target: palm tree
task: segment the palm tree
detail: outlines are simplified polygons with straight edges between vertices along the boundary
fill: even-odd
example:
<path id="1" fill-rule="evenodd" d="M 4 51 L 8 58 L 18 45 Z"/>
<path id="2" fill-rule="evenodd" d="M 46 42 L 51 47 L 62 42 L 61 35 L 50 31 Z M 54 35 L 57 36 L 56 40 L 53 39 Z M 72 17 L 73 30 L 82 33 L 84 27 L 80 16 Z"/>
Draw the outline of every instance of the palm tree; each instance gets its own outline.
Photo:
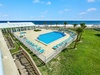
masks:
<path id="1" fill-rule="evenodd" d="M 65 22 L 64 22 L 64 26 L 66 29 L 66 25 L 69 23 Z"/>
<path id="2" fill-rule="evenodd" d="M 46 29 L 46 22 L 44 22 L 45 27 Z"/>
<path id="3" fill-rule="evenodd" d="M 57 21 L 56 26 L 57 28 L 58 23 Z"/>
<path id="4" fill-rule="evenodd" d="M 87 27 L 85 23 L 80 23 L 81 28 L 84 29 Z"/>
<path id="5" fill-rule="evenodd" d="M 6 29 L 4 29 L 4 33 L 6 33 Z"/>
<path id="6" fill-rule="evenodd" d="M 81 33 L 78 41 L 80 41 L 85 28 L 88 27 L 84 24 L 86 23 L 80 23 L 80 25 L 83 30 L 83 32 Z"/>
<path id="7" fill-rule="evenodd" d="M 75 49 L 78 42 L 79 37 L 80 35 L 83 31 L 83 29 L 79 27 L 79 28 L 76 29 L 77 35 L 77 37 L 75 41 L 74 48 Z"/>
<path id="8" fill-rule="evenodd" d="M 78 24 L 73 24 L 74 28 L 74 31 L 75 29 Z"/>
<path id="9" fill-rule="evenodd" d="M 50 22 L 51 27 L 50 25 L 51 28 L 52 26 L 52 22 Z"/>

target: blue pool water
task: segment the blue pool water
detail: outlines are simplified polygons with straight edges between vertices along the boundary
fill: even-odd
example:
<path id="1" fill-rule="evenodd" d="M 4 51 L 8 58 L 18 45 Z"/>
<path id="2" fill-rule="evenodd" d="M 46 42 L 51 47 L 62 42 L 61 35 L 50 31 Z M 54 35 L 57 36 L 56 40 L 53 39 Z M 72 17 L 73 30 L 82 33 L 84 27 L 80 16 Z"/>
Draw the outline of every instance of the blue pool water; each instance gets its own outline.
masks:
<path id="1" fill-rule="evenodd" d="M 41 34 L 37 39 L 46 44 L 48 44 L 56 40 L 65 36 L 66 35 L 62 32 L 58 32 L 54 31 L 55 32 L 50 32 L 45 34 Z"/>

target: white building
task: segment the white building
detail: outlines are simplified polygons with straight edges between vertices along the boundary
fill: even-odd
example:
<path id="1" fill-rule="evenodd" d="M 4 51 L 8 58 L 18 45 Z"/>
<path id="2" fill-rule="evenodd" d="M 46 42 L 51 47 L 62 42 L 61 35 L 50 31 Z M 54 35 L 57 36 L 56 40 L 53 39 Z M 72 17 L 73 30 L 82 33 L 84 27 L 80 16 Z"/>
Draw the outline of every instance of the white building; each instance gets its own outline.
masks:
<path id="1" fill-rule="evenodd" d="M 6 30 L 12 32 L 22 31 L 32 29 L 34 29 L 35 25 L 31 22 L 21 22 L 11 23 L 7 22 L 9 23 L 0 23 L 0 75 L 19 75 L 18 69 L 17 68 L 14 62 L 14 59 L 13 59 L 11 54 L 7 46 L 5 41 L 1 30 Z"/>
<path id="2" fill-rule="evenodd" d="M 3 30 L 5 29 L 10 31 L 13 32 L 21 31 L 33 29 L 35 28 L 35 24 L 34 24 L 31 22 L 15 22 L 17 23 L 13 22 L 15 23 L 11 23 L 7 22 L 9 23 L 0 23 L 0 29 Z"/>

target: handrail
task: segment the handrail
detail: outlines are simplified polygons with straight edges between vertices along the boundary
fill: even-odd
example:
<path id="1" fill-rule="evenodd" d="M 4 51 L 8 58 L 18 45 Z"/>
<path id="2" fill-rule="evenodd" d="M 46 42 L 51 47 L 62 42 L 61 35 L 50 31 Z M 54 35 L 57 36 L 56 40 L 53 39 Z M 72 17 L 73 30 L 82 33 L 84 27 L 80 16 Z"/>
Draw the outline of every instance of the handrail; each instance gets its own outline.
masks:
<path id="1" fill-rule="evenodd" d="M 4 75 L 4 71 L 3 67 L 2 56 L 1 49 L 0 52 L 0 75 Z"/>

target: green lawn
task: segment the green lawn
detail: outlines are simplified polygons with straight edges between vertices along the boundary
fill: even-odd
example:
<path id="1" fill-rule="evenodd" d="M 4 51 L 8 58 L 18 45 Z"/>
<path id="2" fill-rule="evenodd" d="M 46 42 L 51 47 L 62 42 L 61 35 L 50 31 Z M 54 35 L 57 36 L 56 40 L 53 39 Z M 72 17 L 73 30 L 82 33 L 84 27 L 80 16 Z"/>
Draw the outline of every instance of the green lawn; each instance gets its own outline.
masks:
<path id="1" fill-rule="evenodd" d="M 77 50 L 71 49 L 66 49 L 60 53 L 57 57 L 52 60 L 46 65 L 44 65 L 44 66 L 38 63 L 37 62 L 36 60 L 37 65 L 42 73 L 44 75 L 100 75 L 100 31 L 91 30 L 87 29 L 89 30 L 85 30 L 85 31 L 82 38 L 83 38 L 81 43 L 80 41 L 77 46 Z M 72 45 L 69 47 L 73 47 L 73 43 Z"/>
<path id="2" fill-rule="evenodd" d="M 36 63 L 38 67 L 42 73 L 44 75 L 100 75 L 100 31 L 91 30 L 87 29 L 89 30 L 85 30 L 85 31 L 82 38 L 83 38 L 81 43 L 80 41 L 77 46 L 77 50 L 71 49 L 66 49 L 64 50 L 48 63 L 45 65 L 41 64 L 41 62 L 37 56 L 35 56 L 32 52 L 19 42 L 17 43 L 23 46 L 26 50 L 31 55 L 33 59 Z M 74 44 L 71 44 L 69 48 L 72 47 L 73 47 Z M 12 50 L 12 52 L 18 50 L 16 46 L 16 50 Z"/>
<path id="3" fill-rule="evenodd" d="M 19 45 L 16 43 L 14 43 L 15 47 L 16 48 L 9 51 L 12 53 L 17 53 L 15 52 L 19 51 Z"/>

